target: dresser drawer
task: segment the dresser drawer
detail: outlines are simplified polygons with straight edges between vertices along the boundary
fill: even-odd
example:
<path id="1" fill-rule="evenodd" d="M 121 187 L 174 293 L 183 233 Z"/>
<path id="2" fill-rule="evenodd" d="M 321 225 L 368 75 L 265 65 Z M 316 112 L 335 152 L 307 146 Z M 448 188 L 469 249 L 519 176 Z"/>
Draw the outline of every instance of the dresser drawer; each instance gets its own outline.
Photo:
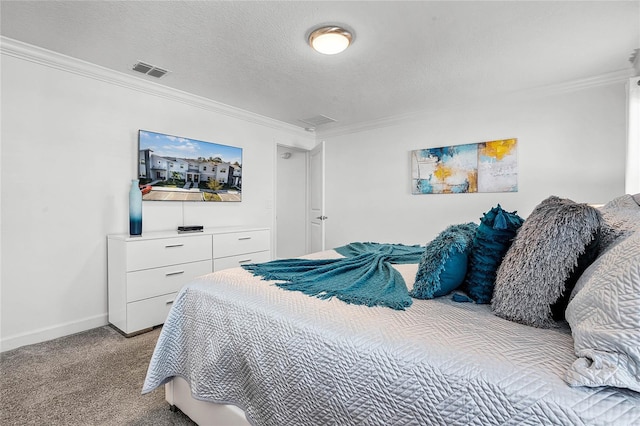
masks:
<path id="1" fill-rule="evenodd" d="M 177 291 L 181 289 L 183 285 L 187 283 L 195 277 L 212 272 L 212 263 L 210 259 L 204 261 L 182 264 L 165 267 L 148 269 L 127 273 L 127 302 L 131 302 Z"/>
<path id="2" fill-rule="evenodd" d="M 243 263 L 258 263 L 270 260 L 270 230 L 265 228 L 219 227 L 221 228 L 209 228 L 197 233 L 179 234 L 174 231 L 149 232 L 139 237 L 133 237 L 127 234 L 115 234 L 107 236 L 108 321 L 128 336 L 138 333 L 164 323 L 172 305 L 174 299 L 183 286 L 198 276 L 206 275 L 214 270 L 214 248 L 215 252 L 217 270 L 237 267 Z"/>
<path id="3" fill-rule="evenodd" d="M 213 260 L 214 266 L 213 264 L 214 271 L 217 271 L 225 269 L 238 267 L 244 264 L 255 263 L 259 263 L 266 262 L 270 260 L 270 251 L 261 251 L 263 252 L 258 252 L 243 254 L 235 256 L 231 256 L 223 258 L 217 258 Z"/>
<path id="4" fill-rule="evenodd" d="M 133 271 L 197 261 L 211 259 L 212 255 L 211 235 L 199 235 L 197 236 L 187 236 L 170 238 L 134 241 L 127 244 L 127 252 L 126 257 L 127 267 L 127 271 Z"/>
<path id="5" fill-rule="evenodd" d="M 270 250 L 270 234 L 269 230 L 258 230 L 254 231 L 238 232 L 216 234 L 213 236 L 213 257 L 216 258 L 226 257 L 262 251 L 266 251 Z"/>
<path id="6" fill-rule="evenodd" d="M 164 323 L 173 303 L 177 293 L 172 293 L 131 303 L 127 303 L 127 310 L 126 333 L 130 333 L 162 324 Z"/>

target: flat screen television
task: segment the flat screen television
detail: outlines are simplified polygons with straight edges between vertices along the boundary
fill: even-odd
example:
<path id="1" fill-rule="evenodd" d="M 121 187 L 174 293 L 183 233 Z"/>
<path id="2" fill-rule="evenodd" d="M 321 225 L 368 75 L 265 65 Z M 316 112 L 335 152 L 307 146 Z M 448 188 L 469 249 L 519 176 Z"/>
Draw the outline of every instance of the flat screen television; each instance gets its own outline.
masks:
<path id="1" fill-rule="evenodd" d="M 138 176 L 144 201 L 183 201 L 206 202 L 238 202 L 242 200 L 242 148 L 197 140 L 144 130 L 138 130 Z"/>

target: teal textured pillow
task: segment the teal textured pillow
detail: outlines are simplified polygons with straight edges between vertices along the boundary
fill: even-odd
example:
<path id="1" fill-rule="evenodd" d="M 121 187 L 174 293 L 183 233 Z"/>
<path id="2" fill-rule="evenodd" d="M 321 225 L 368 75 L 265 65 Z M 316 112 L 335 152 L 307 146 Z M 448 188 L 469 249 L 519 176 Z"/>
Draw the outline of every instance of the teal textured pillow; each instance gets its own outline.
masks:
<path id="1" fill-rule="evenodd" d="M 499 204 L 488 212 L 484 214 L 478 227 L 474 238 L 469 260 L 468 269 L 463 287 L 471 299 L 480 304 L 486 304 L 491 302 L 498 267 L 510 246 L 518 230 L 522 225 L 524 221 L 515 211 L 510 213 L 503 210 Z"/>
<path id="2" fill-rule="evenodd" d="M 410 293 L 412 297 L 420 299 L 430 299 L 448 294 L 462 284 L 467 270 L 468 255 L 477 227 L 476 223 L 469 223 L 449 226 L 430 242 L 426 245 L 425 250 L 421 258 L 413 288 Z"/>

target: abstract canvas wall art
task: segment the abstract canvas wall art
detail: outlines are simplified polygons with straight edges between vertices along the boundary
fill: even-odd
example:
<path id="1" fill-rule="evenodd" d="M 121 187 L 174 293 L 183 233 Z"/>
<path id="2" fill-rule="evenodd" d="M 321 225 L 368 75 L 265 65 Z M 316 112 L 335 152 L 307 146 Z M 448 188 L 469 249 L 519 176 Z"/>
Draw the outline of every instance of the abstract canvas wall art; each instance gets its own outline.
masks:
<path id="1" fill-rule="evenodd" d="M 484 193 L 491 192 L 517 192 L 518 188 L 517 179 L 517 139 L 505 139 L 479 143 L 478 146 L 478 192 Z"/>
<path id="2" fill-rule="evenodd" d="M 412 169 L 414 194 L 432 194 L 477 192 L 478 150 L 478 144 L 469 144 L 436 148 L 431 148 L 412 151 L 413 165 Z"/>
<path id="3" fill-rule="evenodd" d="M 517 192 L 517 138 L 509 139 L 489 141 L 485 142 L 415 150 L 411 152 L 412 166 L 412 194 L 421 194 L 467 193 L 486 192 Z"/>

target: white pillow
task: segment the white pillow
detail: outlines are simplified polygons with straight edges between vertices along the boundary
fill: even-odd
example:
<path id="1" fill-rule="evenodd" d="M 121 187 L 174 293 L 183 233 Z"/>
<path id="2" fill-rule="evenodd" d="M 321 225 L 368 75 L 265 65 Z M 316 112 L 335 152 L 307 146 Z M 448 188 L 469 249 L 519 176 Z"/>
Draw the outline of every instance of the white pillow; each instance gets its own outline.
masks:
<path id="1" fill-rule="evenodd" d="M 618 239 L 635 231 L 640 230 L 640 206 L 636 201 L 635 196 L 625 194 L 610 201 L 600 209 L 602 213 L 603 223 L 600 240 L 600 250 L 604 250 Z"/>
<path id="2" fill-rule="evenodd" d="M 621 238 L 596 260 L 583 274 L 576 285 L 576 293 L 566 309 L 566 317 L 572 331 L 577 359 L 567 371 L 565 379 L 571 386 L 587 386 L 591 387 L 612 386 L 631 389 L 640 392 L 640 232 L 635 232 L 629 236 Z"/>

